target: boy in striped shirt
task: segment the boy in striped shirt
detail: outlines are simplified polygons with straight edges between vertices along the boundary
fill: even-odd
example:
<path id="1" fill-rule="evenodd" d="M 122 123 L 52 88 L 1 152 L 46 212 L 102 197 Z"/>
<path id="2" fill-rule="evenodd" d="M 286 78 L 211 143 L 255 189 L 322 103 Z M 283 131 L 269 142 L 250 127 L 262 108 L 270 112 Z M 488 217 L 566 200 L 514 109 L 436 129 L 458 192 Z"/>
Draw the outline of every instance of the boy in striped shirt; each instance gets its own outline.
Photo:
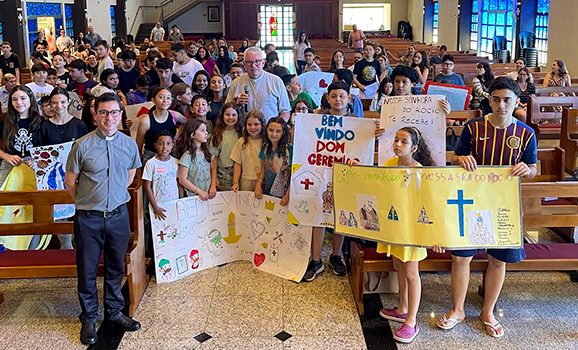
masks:
<path id="1" fill-rule="evenodd" d="M 537 142 L 533 129 L 513 117 L 513 112 L 518 102 L 520 91 L 516 82 L 509 77 L 499 77 L 494 80 L 489 89 L 490 96 L 489 100 L 493 112 L 483 117 L 471 120 L 464 129 L 460 137 L 452 162 L 461 166 L 469 171 L 475 171 L 478 165 L 511 165 L 511 175 L 529 178 L 535 177 L 537 170 Z M 525 258 L 524 248 L 518 249 L 488 249 L 488 266 L 486 274 L 484 302 L 480 318 L 484 325 L 487 335 L 497 338 L 504 336 L 504 329 L 494 316 L 493 311 L 505 279 L 506 263 L 519 262 Z M 437 322 L 437 327 L 450 330 L 465 319 L 464 305 L 469 282 L 470 268 L 470 263 L 477 250 L 466 250 L 452 251 L 453 308 Z"/>

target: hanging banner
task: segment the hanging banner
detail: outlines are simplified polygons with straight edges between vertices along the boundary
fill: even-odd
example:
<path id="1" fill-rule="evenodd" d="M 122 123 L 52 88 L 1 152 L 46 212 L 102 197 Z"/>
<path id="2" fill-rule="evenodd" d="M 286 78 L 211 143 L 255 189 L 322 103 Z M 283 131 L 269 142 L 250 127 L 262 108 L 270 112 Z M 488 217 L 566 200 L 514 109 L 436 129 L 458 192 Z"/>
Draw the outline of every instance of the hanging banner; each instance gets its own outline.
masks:
<path id="1" fill-rule="evenodd" d="M 313 114 L 297 114 L 295 125 L 295 141 L 293 147 L 292 171 L 289 201 L 289 222 L 312 226 L 333 227 L 334 216 L 333 203 L 332 175 L 334 163 L 346 163 L 350 159 L 355 159 L 359 164 L 372 165 L 374 160 L 375 134 L 376 124 L 374 120 L 353 117 Z"/>
<path id="2" fill-rule="evenodd" d="M 239 260 L 251 261 L 255 268 L 298 283 L 306 271 L 309 260 L 311 233 L 311 228 L 287 223 L 287 207 L 280 206 L 280 199 L 264 195 L 261 200 L 256 199 L 253 192 L 243 191 L 236 192 L 226 191 L 219 192 L 213 200 L 203 201 L 194 196 L 160 204 L 166 211 L 166 220 L 159 220 L 151 216 L 152 232 L 155 256 L 156 277 L 157 283 L 171 282 L 207 268 Z"/>
<path id="3" fill-rule="evenodd" d="M 391 167 L 365 167 L 336 164 L 334 175 L 334 193 L 336 213 L 335 231 L 344 234 L 396 245 L 431 247 L 437 243 L 448 249 L 491 248 L 521 248 L 523 244 L 520 197 L 520 178 L 510 175 L 511 167 L 479 167 L 475 172 L 469 172 L 460 167 L 421 167 L 413 168 Z"/>
<path id="4" fill-rule="evenodd" d="M 385 98 L 381 107 L 381 118 L 380 116 L 381 127 L 385 129 L 385 133 L 379 138 L 378 164 L 382 165 L 390 158 L 394 156 L 392 145 L 397 131 L 404 127 L 414 127 L 419 130 L 429 149 L 436 165 L 441 166 L 446 165 L 446 115 L 439 106 L 440 101 L 444 99 L 444 96 L 434 95 L 411 95 L 409 96 L 395 96 Z"/>

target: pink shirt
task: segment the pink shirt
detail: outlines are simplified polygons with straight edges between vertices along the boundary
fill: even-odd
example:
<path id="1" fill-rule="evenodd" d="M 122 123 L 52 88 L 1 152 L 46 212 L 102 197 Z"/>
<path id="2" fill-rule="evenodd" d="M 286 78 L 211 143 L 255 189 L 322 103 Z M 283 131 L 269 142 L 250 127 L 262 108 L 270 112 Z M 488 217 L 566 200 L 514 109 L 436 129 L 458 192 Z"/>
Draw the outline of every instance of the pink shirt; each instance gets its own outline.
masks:
<path id="1" fill-rule="evenodd" d="M 364 40 L 365 36 L 363 32 L 360 30 L 355 31 L 357 32 L 351 31 L 349 37 L 351 41 L 353 50 L 354 49 L 363 49 Z"/>

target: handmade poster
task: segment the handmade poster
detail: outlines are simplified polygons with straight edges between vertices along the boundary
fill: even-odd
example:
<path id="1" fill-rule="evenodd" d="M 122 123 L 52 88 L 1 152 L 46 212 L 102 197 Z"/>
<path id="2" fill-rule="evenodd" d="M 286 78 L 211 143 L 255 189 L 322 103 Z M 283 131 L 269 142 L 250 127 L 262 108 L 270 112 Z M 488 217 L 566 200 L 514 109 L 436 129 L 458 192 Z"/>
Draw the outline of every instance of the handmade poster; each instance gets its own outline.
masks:
<path id="1" fill-rule="evenodd" d="M 510 167 L 479 167 L 475 172 L 469 172 L 460 167 L 418 167 L 414 168 L 394 167 L 373 167 L 351 166 L 336 164 L 334 171 L 334 194 L 336 213 L 335 232 L 371 240 L 398 245 L 431 247 L 437 243 L 448 249 L 491 248 L 519 248 L 523 246 L 520 198 L 520 178 L 510 175 Z"/>
<path id="2" fill-rule="evenodd" d="M 196 272 L 222 264 L 240 260 L 251 261 L 255 268 L 298 283 L 306 271 L 309 259 L 311 235 L 311 228 L 300 225 L 287 223 L 287 207 L 280 206 L 280 199 L 264 195 L 261 200 L 256 199 L 253 192 L 243 191 L 236 192 L 218 192 L 214 199 L 206 201 L 191 197 L 160 204 L 166 211 L 167 219 L 161 220 L 151 217 L 157 283 L 163 283 L 177 280 Z"/>
<path id="3" fill-rule="evenodd" d="M 36 190 L 62 190 L 66 188 L 64 183 L 66 162 L 72 146 L 74 142 L 68 142 L 61 144 L 36 147 L 29 150 L 33 160 L 33 168 L 36 179 Z M 73 217 L 75 212 L 75 204 L 59 204 L 54 206 L 54 220 L 58 220 Z"/>
<path id="4" fill-rule="evenodd" d="M 321 98 L 326 91 L 333 78 L 334 73 L 322 72 L 307 72 L 298 76 L 299 83 L 301 84 L 302 90 L 309 94 L 316 105 L 320 106 Z"/>
<path id="5" fill-rule="evenodd" d="M 295 125 L 295 141 L 293 147 L 293 152 L 289 207 L 289 222 L 312 226 L 333 227 L 334 216 L 333 203 L 332 174 L 334 163 L 346 163 L 351 159 L 355 159 L 359 164 L 372 165 L 374 160 L 375 131 L 376 125 L 375 120 L 352 117 L 312 114 L 297 114 Z"/>
<path id="6" fill-rule="evenodd" d="M 444 99 L 444 96 L 434 95 L 411 95 L 409 96 L 396 96 L 385 98 L 382 105 L 380 119 L 381 123 L 381 127 L 385 129 L 385 133 L 379 138 L 378 155 L 378 164 L 383 165 L 385 161 L 394 156 L 392 144 L 395 138 L 396 132 L 403 127 L 414 127 L 418 129 L 430 150 L 435 164 L 441 166 L 445 165 L 446 161 L 446 125 L 445 114 L 439 106 L 440 101 Z"/>
<path id="7" fill-rule="evenodd" d="M 144 115 L 148 114 L 149 110 L 155 103 L 149 101 L 141 104 L 129 105 L 125 107 L 125 111 L 127 119 L 132 121 L 132 125 L 130 128 L 131 137 L 136 139 L 136 136 L 138 128 L 139 118 Z"/>
<path id="8" fill-rule="evenodd" d="M 427 81 L 424 87 L 425 93 L 428 95 L 444 95 L 450 104 L 452 111 L 457 111 L 464 110 L 468 109 L 470 101 L 472 94 L 472 88 L 470 87 L 448 84 L 439 83 L 430 81 Z"/>
<path id="9" fill-rule="evenodd" d="M 69 91 L 70 102 L 69 109 L 69 113 L 73 116 L 80 119 L 82 118 L 82 111 L 84 104 L 83 102 L 76 92 Z"/>
<path id="10" fill-rule="evenodd" d="M 372 99 L 377 92 L 379 87 L 379 84 L 380 83 L 376 82 L 365 86 L 365 90 L 360 92 L 359 94 L 360 98 L 365 99 Z"/>
<path id="11" fill-rule="evenodd" d="M 19 166 L 12 168 L 0 191 L 32 191 L 36 190 L 35 175 L 33 169 L 24 163 Z M 26 223 L 32 222 L 32 206 L 12 205 L 14 206 L 0 206 L 0 230 L 4 230 L 1 224 Z M 14 250 L 27 250 L 34 236 L 30 235 L 18 235 L 16 236 L 0 236 L 0 244 L 3 244 L 7 249 Z M 40 237 L 35 249 L 45 249 L 50 240 L 51 235 L 45 235 Z"/>

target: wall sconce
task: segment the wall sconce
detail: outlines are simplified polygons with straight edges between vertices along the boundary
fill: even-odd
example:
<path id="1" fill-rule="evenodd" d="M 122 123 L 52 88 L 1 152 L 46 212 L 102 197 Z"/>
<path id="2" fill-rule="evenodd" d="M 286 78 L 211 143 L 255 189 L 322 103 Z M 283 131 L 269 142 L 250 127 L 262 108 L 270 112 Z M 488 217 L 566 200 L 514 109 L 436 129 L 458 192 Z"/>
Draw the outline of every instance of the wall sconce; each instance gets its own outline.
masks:
<path id="1" fill-rule="evenodd" d="M 24 23 L 24 18 L 22 14 L 22 8 L 18 8 L 16 9 L 18 14 L 17 17 L 18 20 L 21 25 Z"/>

